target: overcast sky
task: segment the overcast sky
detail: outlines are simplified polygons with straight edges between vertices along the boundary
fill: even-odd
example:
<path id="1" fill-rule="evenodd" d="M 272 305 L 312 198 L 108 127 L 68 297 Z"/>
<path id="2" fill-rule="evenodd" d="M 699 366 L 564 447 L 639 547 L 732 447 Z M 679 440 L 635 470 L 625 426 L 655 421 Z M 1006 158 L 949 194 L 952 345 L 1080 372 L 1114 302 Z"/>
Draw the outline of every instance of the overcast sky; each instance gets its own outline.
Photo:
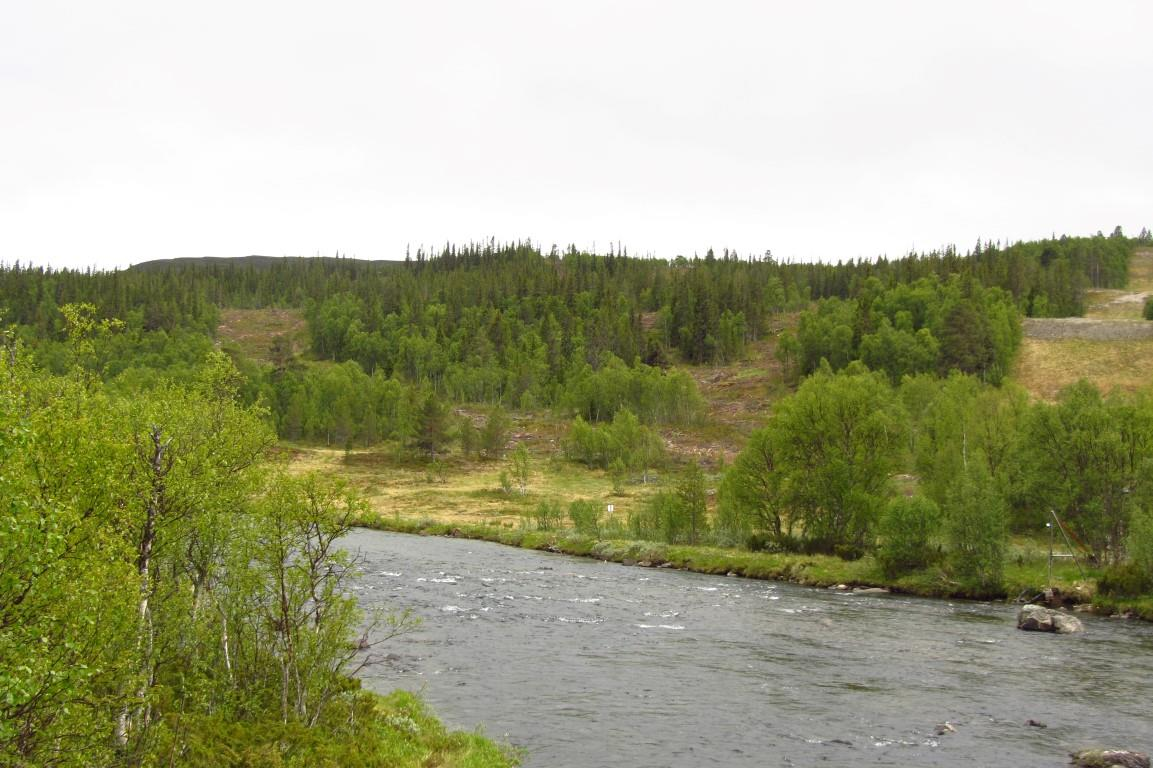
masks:
<path id="1" fill-rule="evenodd" d="M 726 247 L 781 258 L 835 260 L 1002 240 L 1153 225 L 1153 2 L 628 2 L 285 2 L 36 2 L 7 2 L 0 12 L 0 261 L 111 268 L 158 257 L 345 254 L 365 258 L 403 258 L 406 244 L 522 239 L 604 250 L 618 240 L 633 253 L 667 257 Z"/>

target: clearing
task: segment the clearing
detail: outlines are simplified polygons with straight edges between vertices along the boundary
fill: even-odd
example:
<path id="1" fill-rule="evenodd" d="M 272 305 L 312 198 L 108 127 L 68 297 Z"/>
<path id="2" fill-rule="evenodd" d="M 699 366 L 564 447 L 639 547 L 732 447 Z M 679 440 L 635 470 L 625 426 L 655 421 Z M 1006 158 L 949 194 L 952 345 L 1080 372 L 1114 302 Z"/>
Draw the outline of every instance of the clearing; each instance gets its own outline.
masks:
<path id="1" fill-rule="evenodd" d="M 624 522 L 630 510 L 639 508 L 640 503 L 659 487 L 653 484 L 626 483 L 620 494 L 614 494 L 611 479 L 602 471 L 589 470 L 543 451 L 532 454 L 528 486 L 523 495 L 514 487 L 509 493 L 502 489 L 500 475 L 510 469 L 508 461 L 466 461 L 453 454 L 434 466 L 388 447 L 348 451 L 295 445 L 285 447 L 289 454 L 289 469 L 293 474 L 314 471 L 326 476 L 340 476 L 364 497 L 378 515 L 431 520 L 453 524 L 515 527 L 541 503 L 558 503 L 566 513 L 570 502 L 580 499 L 596 502 L 604 510 L 612 503 L 615 517 Z"/>
<path id="2" fill-rule="evenodd" d="M 307 325 L 301 309 L 264 308 L 260 309 L 221 309 L 220 322 L 217 328 L 217 338 L 221 345 L 235 348 L 244 357 L 263 363 L 273 363 L 273 346 L 278 338 L 285 337 L 291 344 L 291 354 L 298 355 L 309 348 L 309 339 Z"/>
<path id="3" fill-rule="evenodd" d="M 1130 392 L 1149 386 L 1153 379 L 1153 322 L 1140 320 L 1145 298 L 1153 293 L 1153 249 L 1139 249 L 1131 261 L 1129 286 L 1123 290 L 1092 290 L 1087 295 L 1088 307 L 1085 318 L 1043 319 L 1026 319 L 1023 324 L 1024 335 L 1013 377 L 1036 398 L 1053 401 L 1061 389 L 1082 379 L 1092 380 L 1104 393 L 1116 389 Z"/>

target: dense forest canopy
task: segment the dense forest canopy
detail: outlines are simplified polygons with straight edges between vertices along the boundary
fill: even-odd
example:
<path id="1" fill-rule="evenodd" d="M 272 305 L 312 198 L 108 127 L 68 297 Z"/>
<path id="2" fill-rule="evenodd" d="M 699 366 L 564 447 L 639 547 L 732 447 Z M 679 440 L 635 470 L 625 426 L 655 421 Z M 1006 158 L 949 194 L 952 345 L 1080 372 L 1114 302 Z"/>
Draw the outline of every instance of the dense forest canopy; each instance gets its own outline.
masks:
<path id="1" fill-rule="evenodd" d="M 305 307 L 349 293 L 358 302 L 357 315 L 365 332 L 380 331 L 390 315 L 423 328 L 435 324 L 441 331 L 455 329 L 467 308 L 513 311 L 525 322 L 536 323 L 551 313 L 559 323 L 566 314 L 581 314 L 582 302 L 638 314 L 666 310 L 673 315 L 665 341 L 695 361 L 712 359 L 721 350 L 703 345 L 707 335 L 718 345 L 721 313 L 744 313 L 748 334 L 762 334 L 768 314 L 812 299 L 856 297 L 866 279 L 876 276 L 886 288 L 934 275 L 943 282 L 955 275 L 972 277 L 982 285 L 1007 290 L 1022 313 L 1031 316 L 1072 316 L 1080 313 L 1086 287 L 1119 287 L 1126 282 L 1128 257 L 1137 241 L 1115 232 L 1110 237 L 1063 237 L 1003 246 L 988 241 L 963 254 L 953 248 L 889 259 L 802 263 L 780 262 L 770 255 L 742 257 L 728 251 L 666 261 L 617 254 L 595 255 L 573 249 L 544 251 L 530 243 L 449 245 L 436 255 L 420 252 L 402 262 L 372 262 L 340 258 L 297 258 L 193 259 L 150 262 L 122 271 L 56 270 L 13 263 L 0 267 L 0 289 L 8 322 L 33 328 L 40 337 L 58 334 L 64 329 L 58 308 L 65 303 L 93 303 L 104 314 L 145 330 L 213 329 L 218 307 Z M 446 315 L 426 316 L 426 307 L 443 305 Z M 628 347 L 608 348 L 629 360 Z M 633 349 L 642 350 L 643 338 L 632 339 Z M 626 343 L 609 335 L 604 344 Z M 340 343 L 323 353 L 339 354 Z"/>
<path id="2" fill-rule="evenodd" d="M 339 367 L 318 366 L 296 356 L 290 340 L 278 340 L 270 369 L 239 361 L 247 377 L 244 393 L 250 403 L 262 398 L 280 437 L 345 445 L 369 445 L 384 440 L 414 441 L 419 428 L 419 412 L 430 396 L 449 402 L 516 408 L 552 407 L 592 422 L 609 421 L 622 406 L 650 425 L 693 421 L 701 407 L 687 376 L 666 371 L 672 361 L 700 364 L 735 362 L 745 356 L 748 344 L 780 331 L 782 313 L 802 311 L 797 332 L 782 335 L 777 353 L 795 376 L 810 374 L 825 359 L 837 371 L 853 359 L 886 373 L 895 384 L 906 374 L 960 370 L 997 383 L 1005 373 L 1018 345 L 1020 315 L 1072 315 L 1082 311 L 1087 286 L 1122 286 L 1135 242 L 1116 232 L 1111 237 L 1064 237 L 1005 246 L 981 242 L 965 255 L 951 249 L 888 260 L 798 264 L 728 252 L 668 261 L 552 248 L 546 252 L 531 243 L 448 245 L 435 255 L 421 251 L 401 262 L 371 262 L 339 258 L 190 259 L 149 262 L 125 271 L 57 271 L 14 264 L 0 270 L 0 309 L 41 366 L 60 375 L 77 362 L 124 392 L 188 377 L 209 348 L 223 308 L 289 307 L 304 311 L 312 360 L 340 363 Z M 91 304 L 93 319 L 121 320 L 116 332 L 100 335 L 83 361 L 63 339 L 67 322 L 62 306 Z"/>

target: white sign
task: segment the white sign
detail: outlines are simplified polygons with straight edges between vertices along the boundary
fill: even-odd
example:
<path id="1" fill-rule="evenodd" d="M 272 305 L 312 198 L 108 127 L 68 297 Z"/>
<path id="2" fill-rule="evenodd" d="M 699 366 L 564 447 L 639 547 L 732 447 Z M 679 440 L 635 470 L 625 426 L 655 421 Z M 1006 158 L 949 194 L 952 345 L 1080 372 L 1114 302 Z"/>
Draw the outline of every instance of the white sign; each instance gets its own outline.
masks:
<path id="1" fill-rule="evenodd" d="M 614 511 L 614 505 L 610 503 L 611 504 L 607 504 L 607 512 L 611 515 Z"/>

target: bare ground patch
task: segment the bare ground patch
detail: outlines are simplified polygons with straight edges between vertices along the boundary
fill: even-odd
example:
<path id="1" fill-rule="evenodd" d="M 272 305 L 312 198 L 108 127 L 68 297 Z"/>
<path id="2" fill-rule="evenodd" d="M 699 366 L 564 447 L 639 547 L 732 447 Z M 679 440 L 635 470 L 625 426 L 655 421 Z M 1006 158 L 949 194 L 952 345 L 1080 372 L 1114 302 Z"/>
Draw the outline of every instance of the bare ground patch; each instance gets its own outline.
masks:
<path id="1" fill-rule="evenodd" d="M 1046 340 L 1066 340 L 1075 339 L 1091 341 L 1127 341 L 1153 339 L 1153 322 L 1138 320 L 1110 320 L 1085 317 L 1087 318 L 1024 318 L 1022 325 L 1025 339 Z"/>
<path id="2" fill-rule="evenodd" d="M 1115 389 L 1130 392 L 1149 387 L 1153 382 L 1153 337 L 1134 339 L 1108 340 L 1062 337 L 1050 339 L 1032 337 L 1024 339 L 1018 357 L 1014 378 L 1036 398 L 1053 401 L 1061 389 L 1082 379 L 1090 380 L 1105 393 Z"/>
<path id="3" fill-rule="evenodd" d="M 216 335 L 222 345 L 234 345 L 245 357 L 262 362 L 271 362 L 272 346 L 277 338 L 283 336 L 291 342 L 293 354 L 300 354 L 308 349 L 309 342 L 306 322 L 301 309 L 264 308 L 260 309 L 222 309 Z"/>
<path id="4" fill-rule="evenodd" d="M 1153 292 L 1153 249 L 1138 249 L 1130 261 L 1128 286 L 1124 289 L 1095 289 L 1088 291 L 1086 299 L 1086 318 L 1120 320 L 1141 320 L 1144 302 Z"/>

